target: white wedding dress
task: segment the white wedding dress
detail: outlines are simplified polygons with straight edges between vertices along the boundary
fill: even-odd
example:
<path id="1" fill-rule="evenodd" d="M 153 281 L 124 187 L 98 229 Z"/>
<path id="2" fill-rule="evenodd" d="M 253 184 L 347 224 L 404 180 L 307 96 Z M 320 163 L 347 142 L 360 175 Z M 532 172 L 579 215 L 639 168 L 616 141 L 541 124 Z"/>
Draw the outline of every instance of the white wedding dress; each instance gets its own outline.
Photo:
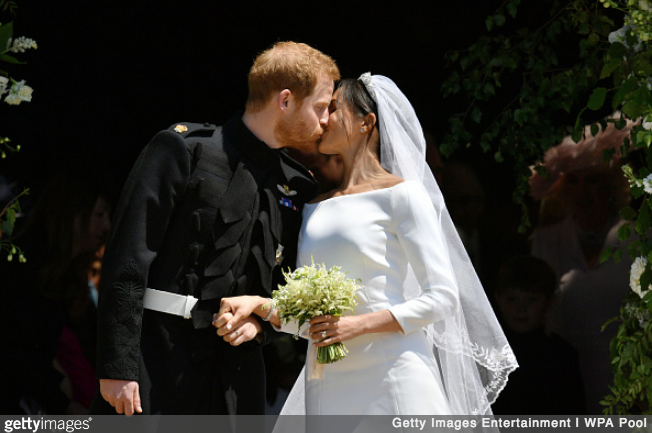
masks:
<path id="1" fill-rule="evenodd" d="M 442 385 L 432 346 L 427 339 L 422 327 L 453 314 L 459 305 L 453 274 L 435 212 L 423 186 L 417 181 L 405 181 L 392 187 L 356 194 L 340 196 L 305 206 L 299 242 L 298 266 L 324 263 L 327 268 L 337 265 L 351 278 L 360 279 L 364 288 L 357 293 L 357 306 L 352 314 L 360 314 L 390 310 L 404 332 L 367 334 L 345 342 L 349 352 L 347 357 L 335 363 L 322 366 L 315 363 L 316 348 L 311 345 L 307 356 L 305 378 L 305 414 L 310 415 L 445 415 L 451 412 Z M 422 295 L 406 301 L 402 286 L 410 263 L 422 289 Z M 289 323 L 281 328 L 287 332 L 296 332 L 296 327 Z M 323 369 L 321 379 L 312 378 L 316 368 Z"/>

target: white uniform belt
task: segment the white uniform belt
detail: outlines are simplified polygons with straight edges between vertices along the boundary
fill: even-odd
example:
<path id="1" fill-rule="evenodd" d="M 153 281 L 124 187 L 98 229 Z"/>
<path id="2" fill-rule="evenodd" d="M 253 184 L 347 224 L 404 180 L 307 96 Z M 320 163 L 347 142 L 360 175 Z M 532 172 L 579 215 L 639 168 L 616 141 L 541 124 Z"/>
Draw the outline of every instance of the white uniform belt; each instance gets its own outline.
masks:
<path id="1" fill-rule="evenodd" d="M 186 319 L 191 319 L 191 311 L 198 299 L 189 295 L 181 295 L 149 288 L 146 288 L 143 300 L 143 307 L 147 309 L 175 315 L 184 317 Z"/>

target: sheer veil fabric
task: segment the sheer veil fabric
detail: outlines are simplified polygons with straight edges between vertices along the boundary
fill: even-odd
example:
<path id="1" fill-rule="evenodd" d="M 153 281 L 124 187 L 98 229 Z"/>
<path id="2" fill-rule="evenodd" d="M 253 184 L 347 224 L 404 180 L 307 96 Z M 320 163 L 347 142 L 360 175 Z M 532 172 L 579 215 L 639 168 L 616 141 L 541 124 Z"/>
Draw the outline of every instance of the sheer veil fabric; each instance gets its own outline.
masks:
<path id="1" fill-rule="evenodd" d="M 427 191 L 434 207 L 423 210 L 435 212 L 448 249 L 449 263 L 456 281 L 460 307 L 453 316 L 425 327 L 424 331 L 433 347 L 433 353 L 439 365 L 439 372 L 435 372 L 441 379 L 453 415 L 490 415 L 492 404 L 506 385 L 509 374 L 518 367 L 515 357 L 500 326 L 445 206 L 443 196 L 425 160 L 426 143 L 421 127 L 415 112 L 409 101 L 392 80 L 383 76 L 366 73 L 359 78 L 377 104 L 381 151 L 381 163 L 386 170 L 406 180 L 420 181 Z M 305 369 L 299 377 L 280 415 L 305 415 Z M 406 299 L 416 298 L 421 290 L 411 268 L 403 286 Z"/>

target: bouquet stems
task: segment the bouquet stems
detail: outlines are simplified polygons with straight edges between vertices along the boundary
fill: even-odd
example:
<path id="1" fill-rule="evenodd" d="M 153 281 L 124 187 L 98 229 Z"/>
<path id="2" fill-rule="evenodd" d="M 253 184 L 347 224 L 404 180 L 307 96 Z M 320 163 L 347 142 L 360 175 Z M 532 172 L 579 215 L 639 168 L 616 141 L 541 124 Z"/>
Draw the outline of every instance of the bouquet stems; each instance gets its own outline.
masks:
<path id="1" fill-rule="evenodd" d="M 318 363 L 323 364 L 329 364 L 337 361 L 347 356 L 348 351 L 342 342 L 338 342 L 327 346 L 318 347 L 317 354 L 317 359 Z"/>

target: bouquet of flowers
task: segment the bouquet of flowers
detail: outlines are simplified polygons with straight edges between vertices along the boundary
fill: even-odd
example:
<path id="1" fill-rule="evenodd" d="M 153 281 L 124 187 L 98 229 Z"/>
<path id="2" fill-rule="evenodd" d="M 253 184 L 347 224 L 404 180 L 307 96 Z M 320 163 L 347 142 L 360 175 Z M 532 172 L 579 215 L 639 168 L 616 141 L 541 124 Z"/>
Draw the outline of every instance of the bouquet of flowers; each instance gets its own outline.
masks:
<path id="1" fill-rule="evenodd" d="M 351 310 L 358 304 L 355 300 L 356 292 L 360 287 L 359 280 L 347 279 L 339 266 L 334 266 L 327 270 L 324 264 L 315 266 L 314 260 L 310 266 L 303 266 L 290 273 L 283 272 L 287 283 L 273 292 L 273 303 L 281 320 L 285 323 L 294 320 L 298 322 L 299 328 L 311 319 L 318 316 L 326 315 L 341 316 L 344 311 Z M 345 357 L 348 351 L 342 343 L 338 342 L 324 347 L 319 347 L 317 353 L 317 361 L 321 364 L 333 363 Z"/>

